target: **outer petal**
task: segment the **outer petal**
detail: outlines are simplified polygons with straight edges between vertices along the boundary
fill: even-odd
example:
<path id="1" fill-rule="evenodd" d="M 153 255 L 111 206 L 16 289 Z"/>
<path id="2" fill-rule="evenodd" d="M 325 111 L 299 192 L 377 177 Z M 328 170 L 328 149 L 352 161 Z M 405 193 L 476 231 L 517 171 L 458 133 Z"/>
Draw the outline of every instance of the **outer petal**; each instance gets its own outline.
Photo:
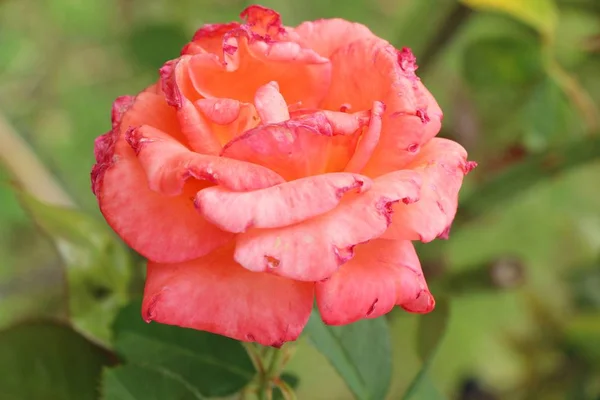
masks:
<path id="1" fill-rule="evenodd" d="M 183 189 L 186 181 L 190 177 L 222 185 L 232 190 L 253 190 L 272 186 L 283 182 L 282 178 L 272 171 L 260 166 L 240 161 L 194 153 L 159 130 L 146 126 L 128 131 L 127 140 L 138 155 L 139 160 L 147 175 L 150 189 L 170 196 L 179 195 Z"/>
<path id="2" fill-rule="evenodd" d="M 356 40 L 363 39 L 376 38 L 376 36 L 364 25 L 347 21 L 347 20 L 337 18 L 335 19 L 323 19 L 315 21 L 304 22 L 294 29 L 290 30 L 290 36 L 304 47 L 310 48 L 317 52 L 321 56 L 329 58 L 337 49 L 346 45 Z"/>
<path id="3" fill-rule="evenodd" d="M 434 138 L 424 146 L 420 153 L 408 167 L 421 174 L 423 182 L 419 202 L 395 210 L 391 225 L 383 237 L 413 240 L 419 239 L 424 242 L 428 242 L 438 237 L 443 237 L 447 235 L 457 210 L 458 200 L 458 194 L 464 175 L 474 166 L 466 160 L 467 152 L 457 143 L 446 139 Z"/>
<path id="4" fill-rule="evenodd" d="M 344 194 L 354 189 L 362 192 L 369 189 L 371 185 L 370 179 L 360 175 L 345 173 L 332 173 L 317 176 L 309 177 L 285 183 L 261 190 L 244 192 L 235 192 L 219 186 L 203 189 L 196 195 L 196 205 L 201 214 L 208 220 L 222 229 L 234 233 L 244 232 L 250 228 L 275 228 L 297 223 L 322 214 L 335 208 L 342 199 Z"/>
<path id="5" fill-rule="evenodd" d="M 373 187 L 364 193 L 355 195 L 347 194 L 341 204 L 330 212 L 305 222 L 283 228 L 263 230 L 259 229 L 249 231 L 238 236 L 235 254 L 235 260 L 248 269 L 255 271 L 267 271 L 294 279 L 306 281 L 317 281 L 329 277 L 338 267 L 352 258 L 354 246 L 378 237 L 386 230 L 391 221 L 392 204 L 401 201 L 409 204 L 417 199 L 420 182 L 418 174 L 411 171 L 398 171 L 381 177 L 374 181 Z"/>
<path id="6" fill-rule="evenodd" d="M 426 313 L 433 310 L 435 302 L 427 287 L 417 255 L 411 242 L 378 239 L 356 247 L 355 257 L 343 266 L 327 280 L 316 284 L 317 302 L 323 322 L 330 325 L 342 325 L 352 323 L 364 318 L 376 318 L 389 312 L 396 304 L 411 312 Z"/>
<path id="7" fill-rule="evenodd" d="M 378 176 L 387 172 L 404 168 L 406 164 L 412 160 L 422 145 L 438 133 L 441 125 L 442 113 L 434 99 L 421 83 L 415 72 L 416 68 L 415 59 L 407 48 L 399 52 L 386 42 L 375 39 L 363 39 L 351 43 L 335 52 L 331 57 L 333 67 L 331 88 L 327 97 L 323 102 L 323 107 L 329 109 L 339 109 L 342 105 L 349 106 L 354 110 L 362 110 L 369 109 L 374 101 L 382 101 L 386 106 L 386 111 L 382 117 L 382 128 L 379 142 L 363 173 L 371 176 Z"/>
<path id="8" fill-rule="evenodd" d="M 142 315 L 145 320 L 207 331 L 226 336 L 242 341 L 255 342 L 269 346 L 279 346 L 288 341 L 293 341 L 299 336 L 309 317 L 313 305 L 314 284 L 299 282 L 268 274 L 247 271 L 233 261 L 231 248 L 214 252 L 203 258 L 179 264 L 165 264 L 149 263 L 143 305 Z"/>
<path id="9" fill-rule="evenodd" d="M 139 95 L 128 112 L 123 109 L 123 99 L 116 102 L 115 125 L 113 131 L 97 140 L 96 153 L 97 162 L 92 172 L 93 187 L 99 202 L 100 209 L 110 226 L 120 235 L 127 244 L 147 258 L 162 262 L 177 262 L 202 256 L 227 242 L 232 238 L 232 234 L 224 232 L 209 223 L 196 212 L 190 199 L 199 188 L 189 185 L 182 189 L 181 195 L 176 197 L 166 197 L 149 189 L 145 174 L 132 149 L 125 141 L 119 129 L 123 126 L 135 126 L 143 121 L 152 123 L 165 129 L 170 129 L 168 114 L 163 113 L 159 105 L 151 105 L 159 98 L 154 93 Z M 167 134 L 163 133 L 170 140 L 180 146 L 186 148 Z"/>

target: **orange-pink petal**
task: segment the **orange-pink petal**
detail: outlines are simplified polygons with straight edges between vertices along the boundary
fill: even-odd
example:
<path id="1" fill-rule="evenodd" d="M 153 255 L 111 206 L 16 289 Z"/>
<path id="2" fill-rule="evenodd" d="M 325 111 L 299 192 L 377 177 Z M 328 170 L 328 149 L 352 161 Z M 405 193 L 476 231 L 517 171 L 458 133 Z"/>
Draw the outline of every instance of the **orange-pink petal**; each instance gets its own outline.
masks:
<path id="1" fill-rule="evenodd" d="M 353 135 L 363 127 L 367 120 L 356 115 L 330 112 L 308 112 L 277 124 L 262 125 L 250 130 L 239 136 L 223 147 L 222 153 L 224 157 L 240 160 L 264 166 L 279 174 L 287 180 L 293 180 L 308 176 L 324 173 L 331 162 L 330 148 L 332 144 L 332 136 L 339 135 Z"/>
<path id="2" fill-rule="evenodd" d="M 371 183 L 370 179 L 357 174 L 343 173 L 331 173 L 315 176 L 307 177 L 256 191 L 237 192 L 218 186 L 207 188 L 198 192 L 195 202 L 198 210 L 207 220 L 224 230 L 236 233 L 244 232 L 251 228 L 273 228 L 291 225 L 322 214 L 335 208 L 340 202 L 345 193 L 354 190 L 360 193 L 370 189 Z"/>
<path id="3" fill-rule="evenodd" d="M 250 272 L 233 262 L 231 248 L 216 251 L 200 259 L 177 264 L 164 264 L 149 262 L 148 267 L 142 314 L 145 320 L 211 332 L 247 342 L 255 342 L 268 346 L 280 346 L 286 342 L 296 340 L 307 322 L 313 305 L 314 284 L 295 281 L 269 274 Z"/>
<path id="4" fill-rule="evenodd" d="M 423 183 L 421 189 L 419 202 L 395 210 L 391 225 L 383 237 L 428 242 L 438 237 L 446 237 L 457 210 L 458 200 L 458 195 L 464 176 L 473 165 L 466 160 L 467 153 L 461 145 L 448 139 L 434 138 L 425 145 L 408 167 L 421 175 Z"/>
<path id="5" fill-rule="evenodd" d="M 435 302 L 427 287 L 415 249 L 410 241 L 402 241 L 377 239 L 365 244 L 356 246 L 354 258 L 344 265 L 328 279 L 316 284 L 316 297 L 321 317 L 327 325 L 342 325 L 352 323 L 364 318 L 376 318 L 388 313 L 396 304 L 408 311 L 418 313 L 426 313 L 433 310 Z"/>
<path id="6" fill-rule="evenodd" d="M 200 154 L 191 151 L 161 131 L 148 126 L 142 126 L 127 132 L 126 139 L 135 151 L 142 166 L 146 172 L 149 187 L 153 190 L 169 196 L 179 195 L 188 179 L 190 178 L 222 185 L 227 188 L 239 191 L 259 189 L 272 186 L 283 182 L 282 178 L 274 172 L 261 166 L 227 158 Z"/>
<path id="7" fill-rule="evenodd" d="M 373 177 L 381 175 L 391 171 L 401 169 L 414 158 L 420 147 L 439 132 L 441 124 L 442 113 L 434 99 L 415 74 L 416 66 L 414 58 L 408 49 L 398 51 L 384 41 L 377 39 L 362 39 L 351 43 L 337 50 L 331 57 L 333 71 L 330 90 L 322 104 L 324 108 L 336 110 L 343 106 L 350 106 L 352 110 L 356 111 L 369 109 L 374 101 L 382 101 L 387 108 L 382 117 L 382 126 L 379 141 L 363 173 Z"/>
<path id="8" fill-rule="evenodd" d="M 289 30 L 290 36 L 304 47 L 313 49 L 320 55 L 324 57 L 329 57 L 338 49 L 356 40 L 363 39 L 376 38 L 376 36 L 364 25 L 347 21 L 347 20 L 337 18 L 335 19 L 324 19 L 304 22 L 297 27 Z"/>
<path id="9" fill-rule="evenodd" d="M 98 200 L 101 211 L 108 223 L 128 245 L 145 257 L 160 262 L 178 262 L 203 256 L 233 238 L 232 234 L 222 231 L 202 218 L 194 209 L 192 197 L 199 188 L 191 185 L 182 188 L 181 195 L 176 197 L 167 197 L 149 189 L 146 176 L 131 147 L 127 144 L 121 131 L 126 126 L 135 126 L 144 120 L 164 129 L 172 128 L 170 119 L 175 117 L 162 108 L 165 100 L 157 101 L 160 97 L 150 92 L 144 92 L 135 99 L 118 99 L 113 110 L 114 128 L 110 133 L 99 138 L 96 143 L 96 156 L 97 162 L 92 171 L 93 188 Z M 167 134 L 162 133 L 178 146 L 185 147 Z M 150 114 L 144 119 L 146 111 Z"/>
<path id="10" fill-rule="evenodd" d="M 378 237 L 385 231 L 391 222 L 392 204 L 400 202 L 409 204 L 418 198 L 420 179 L 417 173 L 410 171 L 398 171 L 381 177 L 374 181 L 371 189 L 361 194 L 347 194 L 337 207 L 324 215 L 293 225 L 282 228 L 268 229 L 254 229 L 238 235 L 236 243 L 235 260 L 251 271 L 266 271 L 294 279 L 306 281 L 316 281 L 327 278 L 343 264 L 352 258 L 354 246 Z"/>
<path id="11" fill-rule="evenodd" d="M 201 33 L 197 45 L 189 46 L 184 52 L 184 57 L 189 57 L 189 67 L 185 71 L 193 85 L 197 95 L 207 98 L 232 98 L 245 102 L 251 102 L 258 88 L 272 81 L 278 82 L 283 96 L 288 103 L 300 102 L 307 107 L 315 107 L 322 99 L 327 91 L 331 77 L 331 70 L 329 60 L 289 39 L 278 14 L 272 10 L 257 6 L 251 6 L 240 15 L 247 20 L 244 24 L 229 24 L 224 27 L 211 28 Z M 222 50 L 216 53 L 213 45 L 203 45 L 214 49 L 209 53 L 203 51 L 202 36 L 216 38 L 222 36 Z"/>
<path id="12" fill-rule="evenodd" d="M 361 172 L 367 164 L 373 153 L 379 141 L 382 125 L 382 115 L 386 109 L 381 102 L 375 102 L 371 110 L 369 124 L 367 130 L 361 137 L 350 160 L 344 170 L 348 172 Z"/>

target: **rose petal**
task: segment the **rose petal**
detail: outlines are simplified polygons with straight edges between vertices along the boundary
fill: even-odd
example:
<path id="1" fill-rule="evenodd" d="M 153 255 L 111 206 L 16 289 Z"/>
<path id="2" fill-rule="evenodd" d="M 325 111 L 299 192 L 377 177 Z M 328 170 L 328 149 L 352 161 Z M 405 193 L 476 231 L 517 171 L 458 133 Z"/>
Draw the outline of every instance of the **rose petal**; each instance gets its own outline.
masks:
<path id="1" fill-rule="evenodd" d="M 457 211 L 458 199 L 458 194 L 464 175 L 468 172 L 465 149 L 457 143 L 443 138 L 434 138 L 425 145 L 421 151 L 409 165 L 408 168 L 413 169 L 421 175 L 423 183 L 421 189 L 419 202 L 395 209 L 392 224 L 383 236 L 387 238 L 414 240 L 419 240 L 427 242 L 447 233 Z"/>
<path id="2" fill-rule="evenodd" d="M 196 195 L 196 205 L 200 213 L 209 221 L 224 230 L 237 233 L 244 232 L 250 228 L 275 228 L 297 223 L 322 214 L 335 208 L 340 202 L 344 194 L 355 189 L 361 192 L 368 190 L 371 185 L 370 179 L 360 175 L 345 173 L 331 173 L 301 179 L 260 190 L 244 192 L 235 192 L 219 186 L 203 189 Z"/>
<path id="3" fill-rule="evenodd" d="M 190 145 L 191 149 L 199 153 L 216 155 L 221 151 L 222 147 L 217 136 L 211 128 L 210 124 L 199 109 L 195 107 L 193 101 L 198 100 L 198 96 L 195 92 L 187 74 L 183 73 L 189 61 L 189 57 L 181 57 L 180 59 L 167 62 L 160 70 L 161 82 L 162 89 L 169 105 L 176 108 L 177 119 L 182 131 Z"/>
<path id="4" fill-rule="evenodd" d="M 352 258 L 352 250 L 355 245 L 378 237 L 386 230 L 391 221 L 391 204 L 401 201 L 409 203 L 417 199 L 420 183 L 419 174 L 411 171 L 397 171 L 374 180 L 372 188 L 364 193 L 355 195 L 347 194 L 338 207 L 325 214 L 307 221 L 282 228 L 270 229 L 255 229 L 239 235 L 234 258 L 243 266 L 253 271 L 267 271 L 294 279 L 306 281 L 316 281 L 327 278 L 345 262 Z"/>
<path id="5" fill-rule="evenodd" d="M 199 99 L 194 103 L 197 108 L 207 119 L 212 132 L 222 146 L 246 131 L 254 128 L 260 123 L 260 119 L 256 110 L 253 104 L 240 102 L 232 99 Z"/>
<path id="6" fill-rule="evenodd" d="M 192 178 L 203 180 L 222 185 L 229 189 L 239 191 L 259 189 L 272 186 L 283 182 L 283 178 L 267 168 L 241 161 L 194 153 L 159 130 L 146 126 L 142 126 L 127 132 L 127 140 L 138 155 L 139 160 L 146 173 L 149 187 L 153 190 L 169 196 L 179 195 L 182 190 L 187 179 Z"/>
<path id="7" fill-rule="evenodd" d="M 343 19 L 335 18 L 337 19 L 323 19 L 315 21 L 308 21 L 301 24 L 297 27 L 289 31 L 292 38 L 304 47 L 313 49 L 320 55 L 324 57 L 330 57 L 337 49 L 357 40 L 361 39 L 376 38 L 376 36 L 364 25 L 347 21 Z"/>
<path id="8" fill-rule="evenodd" d="M 382 124 L 382 120 L 381 116 L 385 109 L 381 102 L 375 102 L 372 108 L 368 128 L 366 132 L 362 135 L 353 155 L 344 170 L 347 172 L 361 172 L 368 162 L 372 155 L 379 141 Z"/>
<path id="9" fill-rule="evenodd" d="M 96 148 L 97 162 L 92 172 L 94 190 L 99 202 L 100 209 L 108 223 L 128 245 L 145 257 L 159 262 L 177 262 L 202 256 L 229 241 L 234 235 L 222 231 L 208 222 L 195 211 L 191 198 L 200 188 L 192 185 L 183 186 L 180 197 L 167 197 L 149 190 L 145 174 L 138 161 L 134 152 L 124 139 L 122 128 L 139 125 L 143 121 L 165 129 L 173 128 L 174 112 L 159 95 L 148 92 L 142 92 L 128 110 L 120 108 L 114 113 L 116 125 L 110 133 L 98 139 Z M 167 134 L 162 134 L 172 142 L 185 149 L 185 147 Z M 118 100 L 117 106 L 125 104 Z M 176 137 L 178 132 L 171 130 Z"/>
<path id="10" fill-rule="evenodd" d="M 330 112 L 316 112 L 307 114 L 276 124 L 261 125 L 239 136 L 223 147 L 222 156 L 264 166 L 279 174 L 287 180 L 297 179 L 326 172 L 328 166 L 332 161 L 330 151 L 333 135 L 350 135 L 356 132 L 365 124 L 366 120 L 355 115 Z"/>
<path id="11" fill-rule="evenodd" d="M 263 345 L 280 347 L 285 342 L 296 340 L 308 320 L 313 305 L 314 284 L 298 282 L 269 274 L 251 272 L 234 263 L 230 248 L 214 252 L 203 258 L 179 264 L 166 264 L 149 263 L 143 305 L 142 315 L 145 320 L 206 331 L 230 337 L 237 340 L 259 343 Z"/>
<path id="12" fill-rule="evenodd" d="M 342 325 L 352 323 L 364 318 L 376 318 L 388 313 L 396 304 L 411 312 L 426 313 L 433 310 L 435 302 L 427 287 L 415 249 L 410 241 L 376 239 L 366 244 L 356 245 L 354 258 L 344 265 L 327 280 L 316 284 L 316 294 L 317 302 L 322 319 L 327 325 Z"/>
<path id="13" fill-rule="evenodd" d="M 434 99 L 416 76 L 414 58 L 408 49 L 398 51 L 384 41 L 377 39 L 362 39 L 351 43 L 337 50 L 330 58 L 332 65 L 332 80 L 329 92 L 323 103 L 323 107 L 329 109 L 337 109 L 344 105 L 350 105 L 353 110 L 364 110 L 370 108 L 374 101 L 382 101 L 387 109 L 383 115 L 380 139 L 374 152 L 363 172 L 372 177 L 403 168 L 410 162 L 421 146 L 438 133 L 441 125 L 442 113 Z"/>
<path id="14" fill-rule="evenodd" d="M 254 103 L 261 119 L 262 124 L 274 124 L 288 120 L 290 116 L 285 100 L 279 91 L 279 87 L 277 83 L 273 81 L 261 86 L 257 91 L 254 99 Z"/>
<path id="15" fill-rule="evenodd" d="M 281 23 L 279 15 L 272 10 L 257 6 L 247 8 L 241 15 L 247 19 L 247 23 L 237 26 L 223 34 L 223 42 L 222 55 L 202 53 L 192 55 L 186 72 L 189 76 L 198 94 L 206 98 L 234 98 L 244 102 L 251 102 L 258 88 L 272 81 L 276 81 L 280 86 L 281 92 L 288 103 L 302 102 L 305 107 L 315 107 L 321 100 L 327 91 L 331 77 L 329 59 L 320 56 L 309 48 L 305 48 L 287 38 L 287 34 Z"/>

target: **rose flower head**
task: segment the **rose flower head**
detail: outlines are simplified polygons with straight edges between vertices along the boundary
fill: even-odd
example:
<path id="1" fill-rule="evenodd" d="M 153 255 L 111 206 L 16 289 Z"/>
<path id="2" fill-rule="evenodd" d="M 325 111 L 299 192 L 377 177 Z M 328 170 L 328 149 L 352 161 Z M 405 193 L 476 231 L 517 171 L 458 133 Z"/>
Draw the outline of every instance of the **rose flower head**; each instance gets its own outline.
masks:
<path id="1" fill-rule="evenodd" d="M 292 28 L 284 26 L 277 12 L 255 5 L 241 12 L 242 22 L 204 25 L 176 58 L 160 68 L 160 80 L 137 95 L 117 98 L 112 109 L 112 130 L 96 139 L 92 186 L 105 219 L 127 244 L 148 259 L 142 317 L 150 321 L 214 332 L 231 338 L 275 346 L 297 339 L 308 320 L 315 298 L 324 323 L 341 325 L 386 314 L 397 304 L 409 312 L 427 313 L 435 307 L 411 240 L 427 242 L 447 235 L 457 209 L 457 199 L 464 175 L 476 165 L 466 160 L 466 151 L 454 141 L 435 137 L 441 127 L 442 111 L 416 74 L 416 60 L 409 49 L 398 50 L 364 26 L 339 19 L 322 19 Z"/>

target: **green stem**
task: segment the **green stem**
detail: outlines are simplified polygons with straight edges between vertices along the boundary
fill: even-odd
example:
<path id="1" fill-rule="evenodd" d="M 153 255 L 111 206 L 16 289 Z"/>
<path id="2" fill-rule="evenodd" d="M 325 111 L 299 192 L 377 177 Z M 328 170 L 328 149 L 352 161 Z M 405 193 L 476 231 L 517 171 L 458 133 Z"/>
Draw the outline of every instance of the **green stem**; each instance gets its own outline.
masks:
<path id="1" fill-rule="evenodd" d="M 29 146 L 17 133 L 4 116 L 0 113 L 0 160 L 14 177 L 20 186 L 39 200 L 51 204 L 60 206 L 73 207 L 74 203 L 73 201 L 39 159 Z"/>

